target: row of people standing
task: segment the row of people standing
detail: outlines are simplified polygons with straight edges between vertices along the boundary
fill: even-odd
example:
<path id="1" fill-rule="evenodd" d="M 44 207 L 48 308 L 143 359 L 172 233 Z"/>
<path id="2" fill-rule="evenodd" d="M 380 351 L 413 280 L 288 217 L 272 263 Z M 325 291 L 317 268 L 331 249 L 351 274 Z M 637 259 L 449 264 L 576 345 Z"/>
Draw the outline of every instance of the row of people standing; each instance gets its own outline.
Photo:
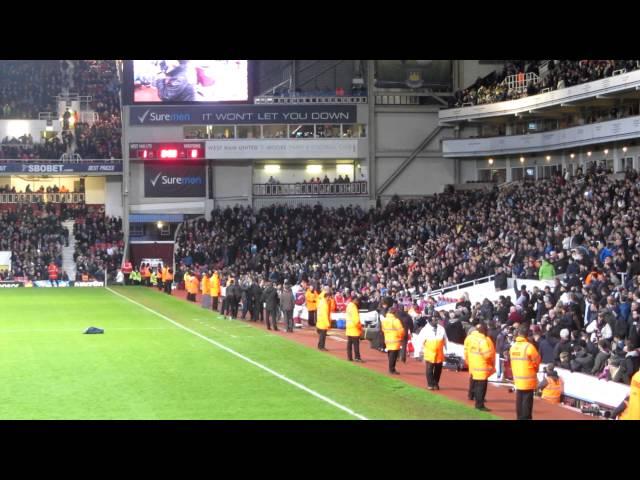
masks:
<path id="1" fill-rule="evenodd" d="M 309 326 L 315 327 L 318 335 L 318 350 L 327 351 L 325 344 L 331 324 L 331 315 L 336 309 L 333 291 L 325 286 L 318 294 L 313 286 L 305 290 L 298 285 L 295 294 L 286 279 L 281 289 L 276 289 L 274 282 L 253 280 L 251 285 L 239 286 L 233 277 L 226 278 L 225 289 L 221 288 L 220 272 L 203 272 L 200 279 L 190 270 L 183 275 L 188 300 L 195 302 L 198 291 L 202 293 L 202 306 L 216 311 L 237 319 L 240 300 L 243 305 L 242 320 L 249 312 L 252 321 L 264 321 L 269 329 L 278 330 L 277 323 L 281 309 L 287 331 L 293 332 L 293 310 L 302 293 L 309 312 Z M 545 381 L 538 383 L 537 375 L 541 358 L 535 345 L 529 339 L 529 327 L 525 324 L 518 329 L 518 334 L 509 352 L 513 374 L 518 420 L 532 420 L 533 400 L 536 391 L 540 392 L 543 399 L 553 403 L 560 403 L 564 385 L 553 367 L 547 369 Z M 470 374 L 468 398 L 475 401 L 475 407 L 480 410 L 489 411 L 485 404 L 489 379 L 495 371 L 496 350 L 485 323 L 479 322 L 469 331 L 464 343 L 464 359 Z M 415 357 L 424 356 L 427 389 L 438 390 L 448 339 L 445 329 L 433 316 L 413 339 Z M 397 375 L 396 365 L 406 347 L 411 327 L 401 320 L 403 310 L 394 307 L 394 299 L 385 296 L 381 303 L 382 309 L 381 330 L 386 348 L 389 372 Z M 359 314 L 360 298 L 356 294 L 347 302 L 346 311 L 347 360 L 362 362 L 360 351 L 362 328 Z M 132 279 L 146 285 L 158 285 L 170 294 L 173 272 L 168 268 L 153 270 L 144 264 Z M 632 381 L 630 395 L 613 413 L 620 418 L 640 418 L 640 373 L 636 373 Z"/>
<path id="2" fill-rule="evenodd" d="M 151 267 L 150 264 L 144 263 L 139 268 L 134 268 L 130 261 L 126 259 L 120 271 L 122 275 L 122 282 L 117 278 L 115 283 L 124 283 L 124 285 L 140 285 L 154 287 L 170 295 L 172 292 L 172 288 L 174 277 L 173 269 L 167 266 L 163 266 Z"/>

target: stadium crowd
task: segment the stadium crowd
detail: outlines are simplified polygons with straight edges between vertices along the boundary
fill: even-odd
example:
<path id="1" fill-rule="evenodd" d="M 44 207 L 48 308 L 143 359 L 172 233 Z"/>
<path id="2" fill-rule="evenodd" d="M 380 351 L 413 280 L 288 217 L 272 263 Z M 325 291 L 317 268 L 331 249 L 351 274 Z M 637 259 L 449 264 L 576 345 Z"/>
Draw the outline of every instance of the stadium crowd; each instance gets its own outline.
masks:
<path id="1" fill-rule="evenodd" d="M 77 153 L 83 158 L 105 159 L 106 158 L 122 158 L 120 104 L 119 92 L 120 86 L 115 61 L 101 60 L 80 60 L 72 62 L 73 67 L 71 71 L 67 61 L 1 61 L 0 70 L 0 118 L 14 118 L 37 119 L 39 112 L 58 112 L 58 107 L 55 103 L 54 97 L 61 94 L 65 88 L 82 96 L 91 96 L 90 108 L 99 116 L 93 124 L 78 121 L 77 112 L 63 115 L 63 131 L 56 136 L 41 142 L 34 142 L 30 135 L 11 139 L 5 138 L 0 147 L 0 159 L 59 159 L 63 153 Z M 72 125 L 69 119 L 75 115 L 75 121 Z"/>
<path id="2" fill-rule="evenodd" d="M 43 280 L 47 278 L 47 267 L 51 261 L 62 267 L 62 247 L 68 243 L 68 231 L 61 225 L 61 217 L 54 210 L 51 205 L 19 205 L 15 211 L 7 210 L 0 212 L 0 250 L 12 252 L 11 271 L 2 274 L 2 280 L 10 280 L 17 277 L 27 278 L 31 280 Z"/>
<path id="3" fill-rule="evenodd" d="M 124 243 L 121 218 L 106 217 L 103 213 L 94 211 L 94 207 L 84 205 L 42 204 L 17 205 L 15 209 L 6 209 L 0 212 L 0 250 L 12 252 L 11 270 L 0 272 L 0 281 L 17 279 L 34 280 L 46 280 L 48 276 L 47 266 L 52 262 L 62 269 L 62 248 L 69 245 L 69 231 L 63 227 L 62 222 L 71 219 L 75 220 L 73 235 L 77 241 L 74 256 L 77 267 L 77 280 L 86 274 L 89 278 L 103 280 L 105 267 L 113 277 L 121 262 Z M 61 272 L 61 280 L 68 280 L 67 272 Z"/>
<path id="4" fill-rule="evenodd" d="M 526 84 L 526 88 L 511 88 L 502 82 L 507 76 L 530 73 L 540 74 L 540 61 L 532 60 L 516 60 L 506 63 L 501 74 L 496 73 L 488 76 L 483 79 L 479 78 L 473 85 L 465 89 L 455 92 L 454 99 L 450 107 L 460 107 L 466 104 L 477 105 L 492 103 L 515 99 L 537 94 L 546 89 L 557 90 L 584 83 L 612 76 L 613 72 L 622 69 L 629 71 L 640 69 L 640 60 L 582 60 L 578 61 L 566 60 L 550 60 L 548 64 L 548 70 L 537 85 L 532 81 Z"/>
<path id="5" fill-rule="evenodd" d="M 74 75 L 74 88 L 82 95 L 88 95 L 92 97 L 91 107 L 98 115 L 98 120 L 91 125 L 83 122 L 76 122 L 74 132 L 76 143 L 75 151 L 83 158 L 122 158 L 121 143 L 121 133 L 122 129 L 120 113 L 120 100 L 119 96 L 120 82 L 118 78 L 115 61 L 97 60 L 81 60 L 75 62 Z"/>
<path id="6" fill-rule="evenodd" d="M 58 94 L 62 85 L 62 78 L 59 61 L 53 60 L 40 61 L 10 60 L 1 60 L 0 65 L 0 118 L 9 119 L 33 119 L 38 118 L 38 113 L 46 111 L 56 111 L 54 96 Z"/>
<path id="7" fill-rule="evenodd" d="M 5 142 L 0 145 L 0 159 L 7 159 L 11 160 L 18 159 L 24 160 L 35 159 L 59 159 L 62 154 L 66 152 L 67 148 L 62 139 L 56 136 L 39 143 L 18 143 L 15 139 Z"/>
<path id="8" fill-rule="evenodd" d="M 178 238 L 175 263 L 196 272 L 200 267 L 221 269 L 224 278 L 233 277 L 248 285 L 258 278 L 280 283 L 287 279 L 293 286 L 305 280 L 319 288 L 323 283 L 347 296 L 354 291 L 376 306 L 384 295 L 391 295 L 400 305 L 420 316 L 435 315 L 435 301 L 423 298 L 433 290 L 497 273 L 497 279 L 506 289 L 506 277 L 551 279 L 566 273 L 566 284 L 558 283 L 553 291 L 518 295 L 513 305 L 508 298 L 493 306 L 463 304 L 448 318 L 442 314 L 452 341 L 462 343 L 466 326 L 482 318 L 489 323 L 500 354 L 505 351 L 509 333 L 525 320 L 535 329 L 531 332 L 552 343 L 558 360 L 567 340 L 580 342 L 585 352 L 570 342 L 569 361 L 591 355 L 596 358 L 601 349 L 609 352 L 612 367 L 602 364 L 603 353 L 595 373 L 602 374 L 605 367 L 613 380 L 626 381 L 638 363 L 638 314 L 640 261 L 640 182 L 637 173 L 629 170 L 625 179 L 616 180 L 594 165 L 567 181 L 563 175 L 534 183 L 516 183 L 500 191 L 448 192 L 423 201 L 395 201 L 367 212 L 357 207 L 338 208 L 273 206 L 256 212 L 248 207 L 212 211 L 212 220 L 187 221 Z M 617 361 L 628 359 L 629 369 L 615 370 Z M 541 346 L 543 358 L 549 361 L 551 353 Z M 627 273 L 622 285 L 621 273 Z"/>
<path id="9" fill-rule="evenodd" d="M 73 233 L 76 240 L 76 246 L 73 258 L 76 263 L 77 276 L 87 275 L 89 278 L 96 279 L 100 281 L 104 280 L 105 270 L 110 277 L 115 277 L 117 270 L 121 264 L 124 247 L 122 221 L 121 217 L 110 217 L 98 212 L 91 212 L 87 211 L 84 215 L 77 217 Z"/>

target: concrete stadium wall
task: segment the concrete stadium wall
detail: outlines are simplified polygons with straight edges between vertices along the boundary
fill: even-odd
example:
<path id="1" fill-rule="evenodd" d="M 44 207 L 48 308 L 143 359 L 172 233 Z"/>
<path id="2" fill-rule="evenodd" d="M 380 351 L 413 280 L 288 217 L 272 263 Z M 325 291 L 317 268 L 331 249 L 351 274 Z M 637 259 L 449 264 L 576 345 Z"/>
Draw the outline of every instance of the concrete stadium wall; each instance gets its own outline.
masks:
<path id="1" fill-rule="evenodd" d="M 213 179 L 213 195 L 217 206 L 218 202 L 223 202 L 240 198 L 249 200 L 252 190 L 252 181 L 253 175 L 252 164 L 249 162 L 234 162 L 223 164 L 219 163 L 211 164 L 210 167 L 212 171 Z"/>
<path id="2" fill-rule="evenodd" d="M 380 188 L 389 177 L 438 125 L 438 107 L 412 107 L 396 106 L 390 107 L 376 106 L 376 188 Z M 387 197 L 397 194 L 401 196 L 429 195 L 442 192 L 445 185 L 455 183 L 455 162 L 443 158 L 441 152 L 441 139 L 453 137 L 453 129 L 445 128 L 431 142 L 387 188 L 381 195 Z"/>
<path id="3" fill-rule="evenodd" d="M 109 216 L 122 217 L 123 215 L 122 186 L 122 181 L 121 177 L 106 177 L 105 194 L 106 194 L 105 209 L 105 214 Z"/>
<path id="4" fill-rule="evenodd" d="M 105 204 L 106 198 L 105 177 L 85 177 L 85 200 L 87 204 Z"/>

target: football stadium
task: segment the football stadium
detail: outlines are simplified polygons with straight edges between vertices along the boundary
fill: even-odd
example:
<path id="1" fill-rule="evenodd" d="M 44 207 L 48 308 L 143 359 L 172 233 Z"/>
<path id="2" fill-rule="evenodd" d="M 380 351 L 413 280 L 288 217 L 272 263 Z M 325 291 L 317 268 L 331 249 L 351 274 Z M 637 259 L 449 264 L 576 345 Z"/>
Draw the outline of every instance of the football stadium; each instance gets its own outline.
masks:
<path id="1" fill-rule="evenodd" d="M 1 420 L 640 420 L 640 60 L 2 60 L 0 64 L 0 348 L 3 368 Z"/>

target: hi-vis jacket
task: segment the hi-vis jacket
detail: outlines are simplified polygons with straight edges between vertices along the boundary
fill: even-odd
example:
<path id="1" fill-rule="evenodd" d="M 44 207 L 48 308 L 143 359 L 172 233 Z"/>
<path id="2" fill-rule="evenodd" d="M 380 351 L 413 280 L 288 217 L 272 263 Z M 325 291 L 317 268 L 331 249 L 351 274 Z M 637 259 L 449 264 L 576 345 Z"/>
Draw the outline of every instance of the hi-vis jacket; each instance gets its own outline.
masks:
<path id="1" fill-rule="evenodd" d="M 490 337 L 484 335 L 478 331 L 474 331 L 467 336 L 464 342 L 464 353 L 465 361 L 468 365 L 470 374 L 474 380 L 487 380 L 495 371 L 495 348 Z"/>
<path id="2" fill-rule="evenodd" d="M 388 312 L 381 322 L 386 348 L 389 351 L 396 350 L 400 350 L 403 337 L 405 333 L 402 322 L 392 313 Z"/>
<path id="3" fill-rule="evenodd" d="M 329 302 L 323 293 L 320 297 L 317 310 L 318 310 L 316 324 L 316 328 L 320 330 L 327 330 L 331 328 L 331 314 Z"/>
<path id="4" fill-rule="evenodd" d="M 537 375 L 538 369 L 541 362 L 540 356 L 535 346 L 527 341 L 526 337 L 517 336 L 515 342 L 510 350 L 510 361 L 516 390 L 535 390 L 538 384 Z"/>
<path id="5" fill-rule="evenodd" d="M 349 302 L 346 308 L 346 335 L 352 337 L 360 337 L 362 333 L 362 327 L 359 314 L 359 310 L 355 303 Z"/>
<path id="6" fill-rule="evenodd" d="M 437 325 L 435 328 L 428 323 L 420 332 L 420 334 L 413 340 L 414 350 L 414 357 L 418 358 L 424 351 L 424 361 L 432 363 L 444 363 L 444 350 L 448 341 L 445 330 L 441 325 Z"/>
<path id="7" fill-rule="evenodd" d="M 640 370 L 633 375 L 631 382 L 629 398 L 627 402 L 627 406 L 619 418 L 622 420 L 640 420 Z"/>
<path id="8" fill-rule="evenodd" d="M 218 274 L 214 273 L 211 278 L 210 281 L 211 279 L 210 285 L 211 291 L 210 295 L 213 297 L 219 297 L 220 295 L 220 279 Z"/>

